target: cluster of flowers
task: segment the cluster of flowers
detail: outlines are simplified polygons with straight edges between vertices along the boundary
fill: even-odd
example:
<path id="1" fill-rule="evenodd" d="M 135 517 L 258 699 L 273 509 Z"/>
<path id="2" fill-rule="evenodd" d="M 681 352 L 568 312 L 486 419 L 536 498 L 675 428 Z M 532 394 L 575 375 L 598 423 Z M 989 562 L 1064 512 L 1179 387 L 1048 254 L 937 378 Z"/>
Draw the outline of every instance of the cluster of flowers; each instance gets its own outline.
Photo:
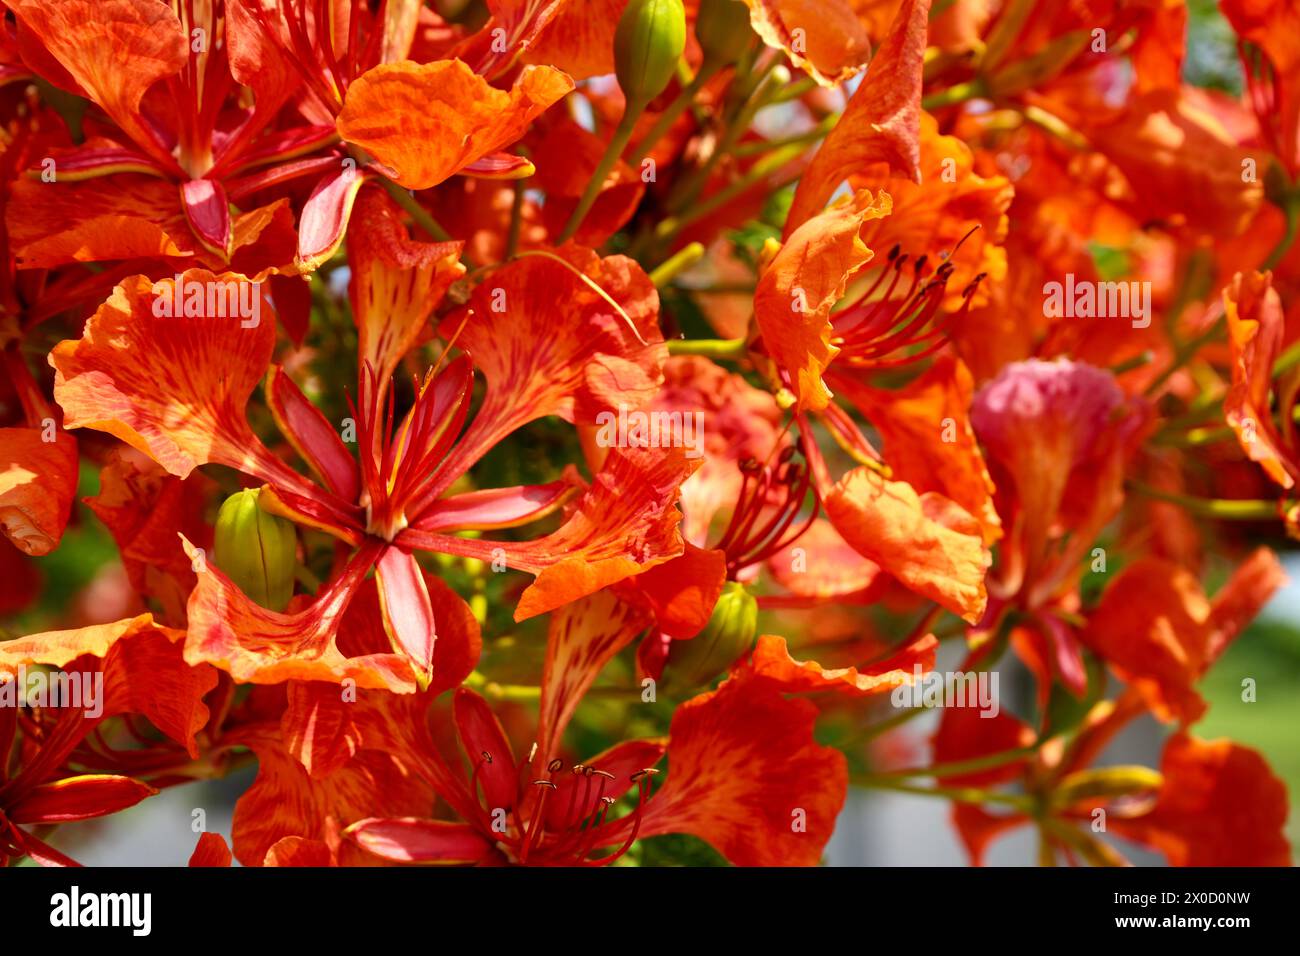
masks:
<path id="1" fill-rule="evenodd" d="M 733 863 L 817 865 L 852 784 L 924 792 L 952 801 L 953 820 L 974 862 L 1007 829 L 1035 826 L 1045 862 L 1120 864 L 1125 841 L 1155 849 L 1175 865 L 1288 864 L 1286 789 L 1255 750 L 1189 732 L 1207 708 L 1196 683 L 1283 582 L 1278 557 L 1252 540 L 1298 536 L 1300 340 L 1300 5 L 1291 0 L 1222 0 L 1245 70 L 1243 95 L 1184 83 L 1188 12 L 1182 0 L 817 0 L 169 0 L 3 0 L 0 27 L 0 522 L 0 610 L 16 623 L 0 642 L 0 785 L 0 861 L 73 865 L 58 825 L 119 812 L 168 787 L 258 766 L 235 811 L 232 839 L 201 833 L 191 863 L 244 865 Z M 1023 710 L 946 706 L 920 764 L 898 695 L 932 678 L 941 642 L 960 648 L 964 675 L 1018 671 L 1033 689 Z M 1170 727 L 1159 768 L 1097 764 L 1118 732 L 1147 714 Z"/>

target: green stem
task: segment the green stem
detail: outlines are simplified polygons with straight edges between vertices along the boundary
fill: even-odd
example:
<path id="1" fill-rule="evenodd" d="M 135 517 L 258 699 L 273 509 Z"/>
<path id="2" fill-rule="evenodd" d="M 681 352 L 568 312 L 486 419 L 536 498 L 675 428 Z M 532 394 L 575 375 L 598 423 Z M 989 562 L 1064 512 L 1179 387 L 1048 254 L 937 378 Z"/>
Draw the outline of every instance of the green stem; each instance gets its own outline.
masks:
<path id="1" fill-rule="evenodd" d="M 522 180 L 515 180 L 513 184 L 514 192 L 511 209 L 511 214 L 504 253 L 504 261 L 508 261 L 515 256 L 518 246 L 521 231 L 523 204 L 525 196 L 525 189 Z"/>
<path id="2" fill-rule="evenodd" d="M 1272 377 L 1276 378 L 1287 372 L 1300 363 L 1300 342 L 1296 342 L 1281 353 L 1273 366 Z"/>
<path id="3" fill-rule="evenodd" d="M 732 152 L 737 157 L 744 157 L 766 153 L 779 148 L 797 145 L 808 145 L 824 138 L 834 127 L 839 118 L 839 114 L 832 114 L 821 121 L 812 129 L 806 132 L 779 139 L 740 144 Z"/>
<path id="4" fill-rule="evenodd" d="M 797 99 L 816 88 L 818 84 L 810 77 L 805 75 L 771 97 L 768 105 L 775 105 Z"/>
<path id="5" fill-rule="evenodd" d="M 1030 122 L 1076 149 L 1083 150 L 1090 149 L 1087 140 L 1058 117 L 1039 107 L 1032 105 L 1025 105 L 1021 110 L 1023 116 Z"/>
<path id="6" fill-rule="evenodd" d="M 1112 375 L 1118 376 L 1130 371 L 1143 367 L 1150 363 L 1154 360 L 1154 352 L 1146 350 L 1116 364 L 1109 369 Z"/>
<path id="7" fill-rule="evenodd" d="M 901 712 L 883 721 L 872 725 L 865 730 L 864 740 L 872 740 L 902 725 L 923 713 L 928 711 L 924 708 L 907 708 Z"/>
<path id="8" fill-rule="evenodd" d="M 977 77 L 972 80 L 957 84 L 923 98 L 921 102 L 922 108 L 929 111 L 958 104 L 972 99 L 984 96 L 986 92 L 983 80 Z"/>
<path id="9" fill-rule="evenodd" d="M 693 103 L 696 96 L 706 83 L 719 71 L 722 64 L 706 60 L 695 75 L 672 102 L 659 116 L 648 132 L 641 139 L 625 161 L 634 168 L 653 148 L 668 131 L 685 110 Z"/>
<path id="10" fill-rule="evenodd" d="M 742 359 L 746 352 L 746 340 L 741 338 L 727 340 L 705 339 L 694 339 L 688 340 L 676 339 L 667 341 L 669 355 L 696 355 L 719 359 Z"/>
<path id="11" fill-rule="evenodd" d="M 656 228 L 654 234 L 655 239 L 661 242 L 669 239 L 679 231 L 694 222 L 706 216 L 768 177 L 775 171 L 803 153 L 803 145 L 796 145 L 777 150 L 755 163 L 747 174 L 700 202 L 692 206 L 689 211 L 662 220 Z"/>
<path id="12" fill-rule="evenodd" d="M 598 196 L 606 179 L 626 147 L 634 131 L 637 120 L 644 111 L 645 103 L 628 102 L 623 116 L 578 203 L 560 235 L 556 238 L 555 245 L 563 245 L 575 234 Z"/>
<path id="13" fill-rule="evenodd" d="M 992 803 L 1014 807 L 1025 813 L 1033 813 L 1033 800 L 1027 796 L 997 792 L 971 787 L 927 787 L 883 777 L 869 775 L 855 778 L 854 782 L 867 787 L 919 795 L 938 797 L 958 802 L 978 805 Z"/>
<path id="14" fill-rule="evenodd" d="M 750 95 L 727 125 L 720 141 L 702 165 L 684 178 L 669 199 L 667 205 L 670 211 L 679 212 L 692 204 L 707 183 L 713 171 L 722 158 L 730 153 L 759 110 L 764 106 L 773 90 L 772 74 L 778 59 L 774 57 L 761 70 L 750 88 Z"/>
<path id="15" fill-rule="evenodd" d="M 1295 239 L 1300 222 L 1300 199 L 1293 197 L 1289 198 L 1283 207 L 1283 211 L 1285 218 L 1285 230 L 1282 238 L 1272 251 L 1259 271 L 1269 271 L 1274 269 L 1289 250 Z"/>
<path id="16" fill-rule="evenodd" d="M 385 177 L 379 177 L 378 180 L 400 207 L 429 235 L 438 242 L 452 242 L 452 238 L 416 199 L 411 192 L 396 182 Z"/>
<path id="17" fill-rule="evenodd" d="M 1162 490 L 1136 480 L 1130 480 L 1126 485 L 1132 490 L 1145 496 L 1179 505 L 1194 515 L 1210 518 L 1226 520 L 1260 521 L 1277 519 L 1278 514 L 1277 503 L 1273 501 L 1242 499 L 1212 499 L 1196 498 Z"/>
<path id="18" fill-rule="evenodd" d="M 1163 385 L 1197 353 L 1202 346 L 1218 336 L 1220 329 L 1221 319 L 1216 321 L 1202 333 L 1189 341 L 1177 346 L 1173 360 L 1147 388 L 1144 393 L 1147 397 L 1155 395 Z"/>
<path id="19" fill-rule="evenodd" d="M 650 272 L 649 277 L 656 288 L 662 288 L 666 286 L 682 272 L 688 269 L 700 261 L 704 256 L 706 251 L 704 246 L 698 242 L 691 242 Z"/>
<path id="20" fill-rule="evenodd" d="M 872 776 L 878 779 L 885 778 L 889 779 L 918 776 L 937 777 L 951 777 L 960 776 L 1002 766 L 1032 755 L 1035 751 L 1035 747 L 1022 747 L 968 760 L 951 762 L 918 768 L 909 768 L 880 772 Z"/>

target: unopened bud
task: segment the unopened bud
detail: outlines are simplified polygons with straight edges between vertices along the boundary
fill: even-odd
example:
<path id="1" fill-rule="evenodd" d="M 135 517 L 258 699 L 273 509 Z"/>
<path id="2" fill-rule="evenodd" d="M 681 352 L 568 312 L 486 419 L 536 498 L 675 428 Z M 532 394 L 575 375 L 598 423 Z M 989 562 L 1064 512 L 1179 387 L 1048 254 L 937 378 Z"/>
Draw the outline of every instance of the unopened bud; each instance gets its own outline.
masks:
<path id="1" fill-rule="evenodd" d="M 214 562 L 248 598 L 264 608 L 279 612 L 286 608 L 292 596 L 296 561 L 296 535 L 293 523 L 261 509 L 259 502 L 260 489 L 246 489 L 229 497 L 219 509 L 214 538 Z"/>
<path id="2" fill-rule="evenodd" d="M 721 65 L 737 62 L 754 37 L 750 26 L 750 9 L 742 0 L 701 0 L 695 27 L 695 34 L 706 60 Z"/>
<path id="3" fill-rule="evenodd" d="M 686 27 L 685 13 L 681 0 L 630 0 L 617 25 L 614 41 L 616 76 L 628 103 L 629 110 L 641 110 L 664 90 L 674 75 L 685 45 Z"/>
<path id="4" fill-rule="evenodd" d="M 708 623 L 700 633 L 691 639 L 672 641 L 665 674 L 670 686 L 677 688 L 693 688 L 706 685 L 727 669 L 752 648 L 756 634 L 758 607 L 755 598 L 738 582 L 729 582 L 724 587 Z"/>

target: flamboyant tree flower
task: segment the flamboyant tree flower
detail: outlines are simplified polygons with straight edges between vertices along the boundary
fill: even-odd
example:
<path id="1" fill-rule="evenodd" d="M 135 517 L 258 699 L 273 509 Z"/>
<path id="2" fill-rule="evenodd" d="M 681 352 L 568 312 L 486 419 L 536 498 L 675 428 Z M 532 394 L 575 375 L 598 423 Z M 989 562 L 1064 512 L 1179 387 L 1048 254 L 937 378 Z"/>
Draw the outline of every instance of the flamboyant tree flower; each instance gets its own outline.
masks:
<path id="1" fill-rule="evenodd" d="M 162 254 L 220 269 L 268 228 L 281 205 L 272 203 L 232 215 L 231 208 L 305 175 L 318 178 L 297 227 L 297 262 L 275 258 L 279 247 L 259 253 L 254 271 L 312 269 L 340 244 L 356 194 L 373 167 L 407 188 L 427 188 L 468 167 L 492 176 L 528 174 L 527 163 L 492 155 L 519 137 L 533 117 L 573 88 L 568 76 L 547 66 L 527 68 L 511 93 L 499 91 L 457 59 L 420 64 L 404 61 L 417 24 L 401 4 L 383 5 L 377 13 L 357 0 L 340 7 L 262 0 L 170 5 L 154 0 L 113 0 L 110 10 L 81 0 L 15 3 L 23 51 L 33 71 L 100 106 L 113 125 L 81 146 L 51 155 L 57 189 L 42 181 L 39 168 L 19 187 L 19 209 L 40 210 L 40 219 L 11 211 L 10 224 L 24 265 Z M 118 188 L 104 191 L 94 180 L 111 176 Z M 346 151 L 348 144 L 364 150 L 359 159 Z"/>
<path id="2" fill-rule="evenodd" d="M 139 777 L 187 767 L 199 754 L 196 735 L 207 722 L 209 712 L 202 701 L 217 681 L 214 669 L 188 667 L 180 657 L 182 633 L 159 626 L 147 615 L 75 630 L 42 633 L 0 643 L 0 694 L 26 695 L 27 668 L 67 672 L 68 678 L 61 686 L 77 689 L 76 699 L 38 699 L 30 709 L 8 703 L 0 708 L 0 855 L 6 859 L 27 856 L 46 866 L 73 866 L 78 864 L 23 827 L 90 819 L 126 809 L 158 791 Z M 148 750 L 137 750 L 118 762 L 99 736 L 107 721 L 123 714 L 140 715 L 179 747 L 160 747 L 161 760 L 153 760 Z M 15 735 L 21 724 L 22 744 L 15 746 Z M 90 767 L 111 772 L 85 772 Z"/>
<path id="3" fill-rule="evenodd" d="M 812 741 L 815 706 L 783 697 L 781 684 L 742 668 L 717 688 L 676 708 L 667 740 L 626 741 L 583 763 L 566 763 L 560 755 L 562 735 L 580 700 L 604 666 L 644 628 L 641 613 L 605 592 L 569 605 L 552 615 L 535 743 L 527 757 L 517 759 L 507 736 L 483 699 L 465 687 L 456 693 L 455 717 L 463 760 L 449 764 L 426 739 L 419 763 L 436 790 L 462 819 L 458 821 L 400 818 L 358 820 L 344 832 L 368 852 L 399 862 L 609 865 L 621 857 L 636 838 L 683 831 L 702 837 L 737 864 L 811 865 L 817 862 L 843 797 L 845 770 L 841 755 Z M 663 786 L 651 792 L 655 766 L 666 754 L 669 767 Z M 635 804 L 620 816 L 616 804 L 632 790 Z"/>
<path id="4" fill-rule="evenodd" d="M 1032 823 L 1040 831 L 1040 861 L 1051 865 L 1059 854 L 1071 863 L 1110 866 L 1128 862 L 1110 840 L 1111 835 L 1160 851 L 1175 866 L 1287 865 L 1291 854 L 1283 830 L 1286 814 L 1285 787 L 1257 752 L 1227 740 L 1203 741 L 1182 730 L 1165 743 L 1159 772 L 1141 766 L 1091 766 L 1115 735 L 1145 710 L 1140 698 L 1132 689 L 1117 700 L 1098 703 L 1089 711 L 1079 732 L 1064 747 L 1040 750 L 1036 757 L 1021 757 L 984 770 L 941 777 L 943 785 L 982 789 L 1012 780 L 1021 784 L 1024 796 L 1005 795 L 1012 812 L 991 812 L 974 802 L 954 804 L 953 821 L 974 864 L 981 865 L 989 845 L 1007 832 Z M 972 709 L 947 708 L 935 740 L 936 759 L 958 764 L 1033 744 L 1034 733 L 1010 713 L 1002 713 L 988 721 Z"/>
<path id="5" fill-rule="evenodd" d="M 1076 694 L 1083 694 L 1087 679 L 1072 613 L 1077 609 L 1077 584 L 1093 560 L 1096 537 L 1122 506 L 1124 470 L 1147 425 L 1149 412 L 1141 400 L 1126 398 L 1108 372 L 1062 359 L 1052 362 L 1032 361 L 1010 365 L 975 396 L 970 419 L 985 451 L 996 492 L 994 500 L 1006 534 L 989 585 L 991 599 L 981 630 L 996 629 L 1010 608 L 1022 615 L 1014 645 L 1033 665 L 1045 694 L 1053 674 Z"/>
<path id="6" fill-rule="evenodd" d="M 447 495 L 451 488 L 496 441 L 528 422 L 552 413 L 576 420 L 623 401 L 639 402 L 637 390 L 652 382 L 660 363 L 653 322 L 656 295 L 644 276 L 624 261 L 578 258 L 579 266 L 560 259 L 527 259 L 497 272 L 491 289 L 481 285 L 461 316 L 449 319 L 463 355 L 430 371 L 418 382 L 413 406 L 398 420 L 391 386 L 364 366 L 354 409 L 359 461 L 282 369 L 271 369 L 265 395 L 280 429 L 319 478 L 319 485 L 290 469 L 258 440 L 244 418 L 244 405 L 271 363 L 273 324 L 212 315 L 205 306 L 195 316 L 159 317 L 156 302 L 200 290 L 240 286 L 241 277 L 189 271 L 156 287 L 142 276 L 126 281 L 88 323 L 83 340 L 66 342 L 55 350 L 56 394 L 72 427 L 91 426 L 118 435 L 181 479 L 205 462 L 228 465 L 266 484 L 270 507 L 296 522 L 325 531 L 356 550 L 309 607 L 287 615 L 257 607 L 214 567 L 203 574 L 189 601 L 189 660 L 213 660 L 243 680 L 279 680 L 332 644 L 338 618 L 365 573 L 377 568 L 384 619 L 397 653 L 410 664 L 409 675 L 376 674 L 379 685 L 404 688 L 429 682 L 438 625 L 413 552 L 432 551 L 494 559 L 539 576 L 518 607 L 521 618 L 545 611 L 681 553 L 673 500 L 677 487 L 696 465 L 679 451 L 616 450 L 558 531 L 532 542 L 514 543 L 456 537 L 463 528 L 498 529 L 529 523 L 561 506 L 577 490 L 567 477 L 543 485 Z M 496 288 L 520 311 L 510 340 L 490 325 Z M 487 396 L 466 430 L 475 366 L 488 380 Z M 562 318 L 534 305 L 537 290 L 549 285 L 566 308 Z M 548 351 L 521 352 L 515 341 L 536 342 L 527 320 L 551 339 Z M 181 377 L 168 361 L 189 351 L 189 342 L 200 347 Z M 387 355 L 408 343 L 386 342 Z"/>

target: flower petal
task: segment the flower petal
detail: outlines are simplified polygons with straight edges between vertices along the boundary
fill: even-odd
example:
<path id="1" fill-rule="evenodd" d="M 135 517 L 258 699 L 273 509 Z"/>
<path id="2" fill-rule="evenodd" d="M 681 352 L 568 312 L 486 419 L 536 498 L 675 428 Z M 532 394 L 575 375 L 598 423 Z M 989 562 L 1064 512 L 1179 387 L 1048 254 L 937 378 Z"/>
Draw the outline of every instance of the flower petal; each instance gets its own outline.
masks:
<path id="1" fill-rule="evenodd" d="M 378 819 L 369 817 L 348 827 L 345 835 L 366 851 L 386 860 L 401 863 L 432 863 L 458 865 L 474 864 L 490 856 L 494 850 L 493 844 L 475 829 L 465 824 L 417 818 Z"/>
<path id="2" fill-rule="evenodd" d="M 232 862 L 233 856 L 223 836 L 217 833 L 209 832 L 201 833 L 188 863 L 189 867 L 229 867 Z"/>
<path id="3" fill-rule="evenodd" d="M 887 35 L 871 63 L 865 80 L 857 88 L 835 128 L 829 133 L 800 180 L 784 229 L 787 238 L 822 209 L 839 185 L 852 174 L 881 161 L 910 179 L 919 180 L 919 126 L 922 71 L 927 39 L 928 0 L 903 0 Z"/>
<path id="4" fill-rule="evenodd" d="M 1286 867 L 1291 864 L 1290 846 L 1285 835 L 1288 806 L 1286 785 L 1272 772 L 1260 753 L 1227 740 L 1205 741 L 1181 732 L 1167 742 L 1160 766 L 1163 782 L 1153 811 L 1135 819 L 1112 818 L 1112 829 L 1124 836 L 1160 850 L 1171 865 L 1211 867 L 1250 866 Z"/>
<path id="5" fill-rule="evenodd" d="M 95 818 L 124 810 L 157 793 L 157 789 L 130 777 L 111 775 L 84 775 L 66 778 L 32 788 L 5 809 L 7 817 L 15 824 L 51 824 Z"/>
<path id="6" fill-rule="evenodd" d="M 1193 724 L 1207 708 L 1194 685 L 1233 638 L 1250 621 L 1284 580 L 1277 558 L 1265 548 L 1240 566 L 1212 603 L 1207 599 L 1195 577 L 1181 566 L 1156 558 L 1142 558 L 1130 564 L 1109 583 L 1083 634 L 1084 642 L 1105 660 L 1120 678 L 1132 686 L 1160 720 Z"/>
<path id="7" fill-rule="evenodd" d="M 1285 489 L 1293 488 L 1300 464 L 1286 448 L 1273 419 L 1270 400 L 1274 365 L 1283 345 L 1284 322 L 1280 297 L 1272 285 L 1271 273 L 1237 274 L 1222 293 L 1232 359 L 1232 384 L 1224 401 L 1225 419 L 1236 434 L 1243 450 L 1251 460 L 1258 462 L 1271 479 Z"/>
<path id="8" fill-rule="evenodd" d="M 754 650 L 745 667 L 755 678 L 771 681 L 784 693 L 801 693 L 833 691 L 852 698 L 887 693 L 897 687 L 911 685 L 915 678 L 915 667 L 919 665 L 923 674 L 933 669 L 938 641 L 933 635 L 924 635 L 883 660 L 859 667 L 825 668 L 817 662 L 797 660 L 790 655 L 785 638 L 771 635 L 759 636 Z"/>
<path id="9" fill-rule="evenodd" d="M 380 604 L 385 628 L 395 650 L 408 660 L 420 685 L 425 687 L 431 679 L 436 635 L 436 624 L 423 573 L 413 555 L 395 546 L 389 546 L 379 556 L 376 567 Z"/>
<path id="10" fill-rule="evenodd" d="M 958 505 L 932 492 L 919 495 L 907 482 L 889 481 L 873 469 L 863 466 L 848 473 L 823 496 L 828 517 L 847 542 L 910 589 L 935 601 L 973 624 L 982 616 L 987 599 L 984 578 L 992 558 L 982 542 L 980 525 Z"/>
<path id="11" fill-rule="evenodd" d="M 277 724 L 246 727 L 230 735 L 231 742 L 249 746 L 258 756 L 258 776 L 236 803 L 232 834 L 235 855 L 244 866 L 300 864 L 305 861 L 290 851 L 292 844 L 281 845 L 288 838 L 302 838 L 303 844 L 322 844 L 343 865 L 366 862 L 362 852 L 341 842 L 338 828 L 373 814 L 404 816 L 426 813 L 435 798 L 431 788 L 407 769 L 397 756 L 375 749 L 361 749 L 339 769 L 325 776 L 314 779 L 284 746 Z M 324 863 L 318 846 L 308 858 L 315 866 Z"/>
<path id="12" fill-rule="evenodd" d="M 334 494 L 345 502 L 356 502 L 360 489 L 360 478 L 357 462 L 348 451 L 338 434 L 318 408 L 312 404 L 283 370 L 276 366 L 268 379 L 266 391 L 267 403 L 282 434 Z"/>
<path id="13" fill-rule="evenodd" d="M 394 204 L 381 190 L 373 188 L 362 190 L 353 213 L 348 249 L 352 276 L 350 293 L 359 339 L 359 363 L 370 364 L 378 381 L 388 381 L 403 356 L 419 343 L 421 335 L 432 331 L 427 321 L 450 287 L 467 270 L 458 260 L 464 243 L 430 243 L 411 240 Z"/>
<path id="14" fill-rule="evenodd" d="M 7 5 L 76 82 L 80 89 L 105 110 L 118 126 L 142 146 L 170 161 L 168 154 L 140 111 L 141 98 L 155 82 L 179 72 L 189 61 L 187 37 L 172 7 L 144 0 L 14 0 Z"/>
<path id="15" fill-rule="evenodd" d="M 591 423 L 603 411 L 640 408 L 656 395 L 668 353 L 657 325 L 659 298 L 652 282 L 634 261 L 620 255 L 601 258 L 592 251 L 568 245 L 560 254 L 527 255 L 496 270 L 476 287 L 467 309 L 444 319 L 441 332 L 469 353 L 489 385 L 482 406 L 443 470 L 452 475 L 464 470 L 509 433 L 531 421 L 554 413 L 571 422 Z M 499 321 L 503 313 L 509 316 L 509 323 Z"/>
<path id="16" fill-rule="evenodd" d="M 75 438 L 63 431 L 53 431 L 51 442 L 43 441 L 45 430 L 40 428 L 2 428 L 0 432 L 0 524 L 6 537 L 27 555 L 45 555 L 57 546 L 69 519 L 78 478 L 78 452 Z"/>
<path id="17" fill-rule="evenodd" d="M 670 730 L 667 781 L 646 805 L 639 833 L 642 838 L 667 833 L 691 833 L 709 842 L 734 864 L 742 866 L 815 866 L 830 838 L 848 787 L 845 757 L 836 750 L 818 745 L 812 737 L 817 708 L 808 701 L 785 698 L 768 682 L 732 676 L 715 691 L 695 697 L 675 710 Z"/>
<path id="18" fill-rule="evenodd" d="M 768 46 L 785 51 L 793 65 L 805 71 L 822 86 L 834 87 L 853 77 L 866 65 L 871 55 L 870 37 L 854 3 L 849 0 L 745 0 L 750 7 L 752 28 Z M 924 47 L 924 30 L 921 43 Z"/>
<path id="19" fill-rule="evenodd" d="M 887 193 L 872 194 L 864 190 L 822 212 L 792 232 L 758 281 L 754 300 L 755 318 L 769 356 L 789 375 L 791 388 L 803 409 L 820 410 L 828 405 L 832 396 L 821 376 L 839 349 L 831 344 L 831 310 L 844 294 L 849 278 L 874 255 L 859 238 L 867 222 L 889 214 L 892 207 Z"/>
<path id="20" fill-rule="evenodd" d="M 205 548 L 211 545 L 212 531 L 203 521 L 204 510 L 217 486 L 199 472 L 182 481 L 131 449 L 115 454 L 100 471 L 100 493 L 84 502 L 109 529 L 135 592 L 159 601 L 167 621 L 183 621 L 186 602 L 196 580 L 191 565 L 176 535 L 178 531 Z"/>
<path id="21" fill-rule="evenodd" d="M 837 393 L 853 404 L 875 425 L 883 441 L 885 457 L 895 476 L 922 492 L 936 492 L 951 499 L 979 521 L 986 546 L 1001 538 L 1001 522 L 993 503 L 993 486 L 968 417 L 974 389 L 971 374 L 959 360 L 945 354 L 937 358 L 928 370 L 902 388 L 889 390 L 870 388 L 849 375 L 837 375 L 830 381 Z"/>
<path id="22" fill-rule="evenodd" d="M 525 66 L 509 93 L 495 89 L 460 60 L 444 60 L 423 64 L 408 62 L 382 64 L 366 72 L 349 86 L 337 126 L 341 138 L 364 149 L 392 173 L 392 177 L 408 189 L 425 189 L 441 183 L 471 163 L 518 140 L 536 116 L 573 89 L 573 82 L 564 73 L 547 66 Z"/>
<path id="23" fill-rule="evenodd" d="M 192 663 L 206 662 L 230 673 L 238 681 L 273 685 L 287 680 L 320 680 L 337 684 L 352 678 L 360 688 L 384 688 L 398 694 L 415 691 L 415 674 L 406 658 L 395 654 L 371 651 L 355 658 L 343 655 L 335 641 L 343 614 L 376 557 L 380 545 L 370 543 L 354 555 L 349 564 L 306 605 L 282 614 L 255 605 L 219 570 L 207 561 L 188 603 L 189 622 L 184 657 Z M 196 548 L 183 539 L 186 552 L 192 560 L 200 557 Z"/>
<path id="24" fill-rule="evenodd" d="M 186 270 L 179 291 L 173 278 L 154 283 L 141 274 L 123 281 L 87 322 L 82 338 L 59 343 L 49 357 L 57 372 L 53 392 L 64 411 L 67 428 L 88 427 L 114 434 L 183 479 L 198 465 L 217 462 L 272 482 L 278 479 L 298 488 L 306 484 L 270 454 L 249 428 L 243 411 L 254 388 L 268 369 L 275 340 L 275 322 L 240 318 L 249 294 L 261 297 L 261 289 L 238 274 Z M 270 306 L 258 299 L 248 312 Z M 182 311 L 175 318 L 164 313 Z"/>
<path id="25" fill-rule="evenodd" d="M 313 270 L 332 256 L 339 247 L 347 230 L 356 196 L 366 181 L 367 174 L 357 168 L 353 161 L 341 159 L 337 168 L 326 173 L 319 181 L 304 205 L 298 228 L 298 249 L 295 261 L 304 272 Z"/>
<path id="26" fill-rule="evenodd" d="M 537 730 L 537 759 L 542 766 L 558 754 L 561 737 L 582 698 L 606 664 L 645 628 L 646 616 L 634 607 L 619 600 L 607 590 L 562 607 L 553 613 L 549 625 Z"/>

